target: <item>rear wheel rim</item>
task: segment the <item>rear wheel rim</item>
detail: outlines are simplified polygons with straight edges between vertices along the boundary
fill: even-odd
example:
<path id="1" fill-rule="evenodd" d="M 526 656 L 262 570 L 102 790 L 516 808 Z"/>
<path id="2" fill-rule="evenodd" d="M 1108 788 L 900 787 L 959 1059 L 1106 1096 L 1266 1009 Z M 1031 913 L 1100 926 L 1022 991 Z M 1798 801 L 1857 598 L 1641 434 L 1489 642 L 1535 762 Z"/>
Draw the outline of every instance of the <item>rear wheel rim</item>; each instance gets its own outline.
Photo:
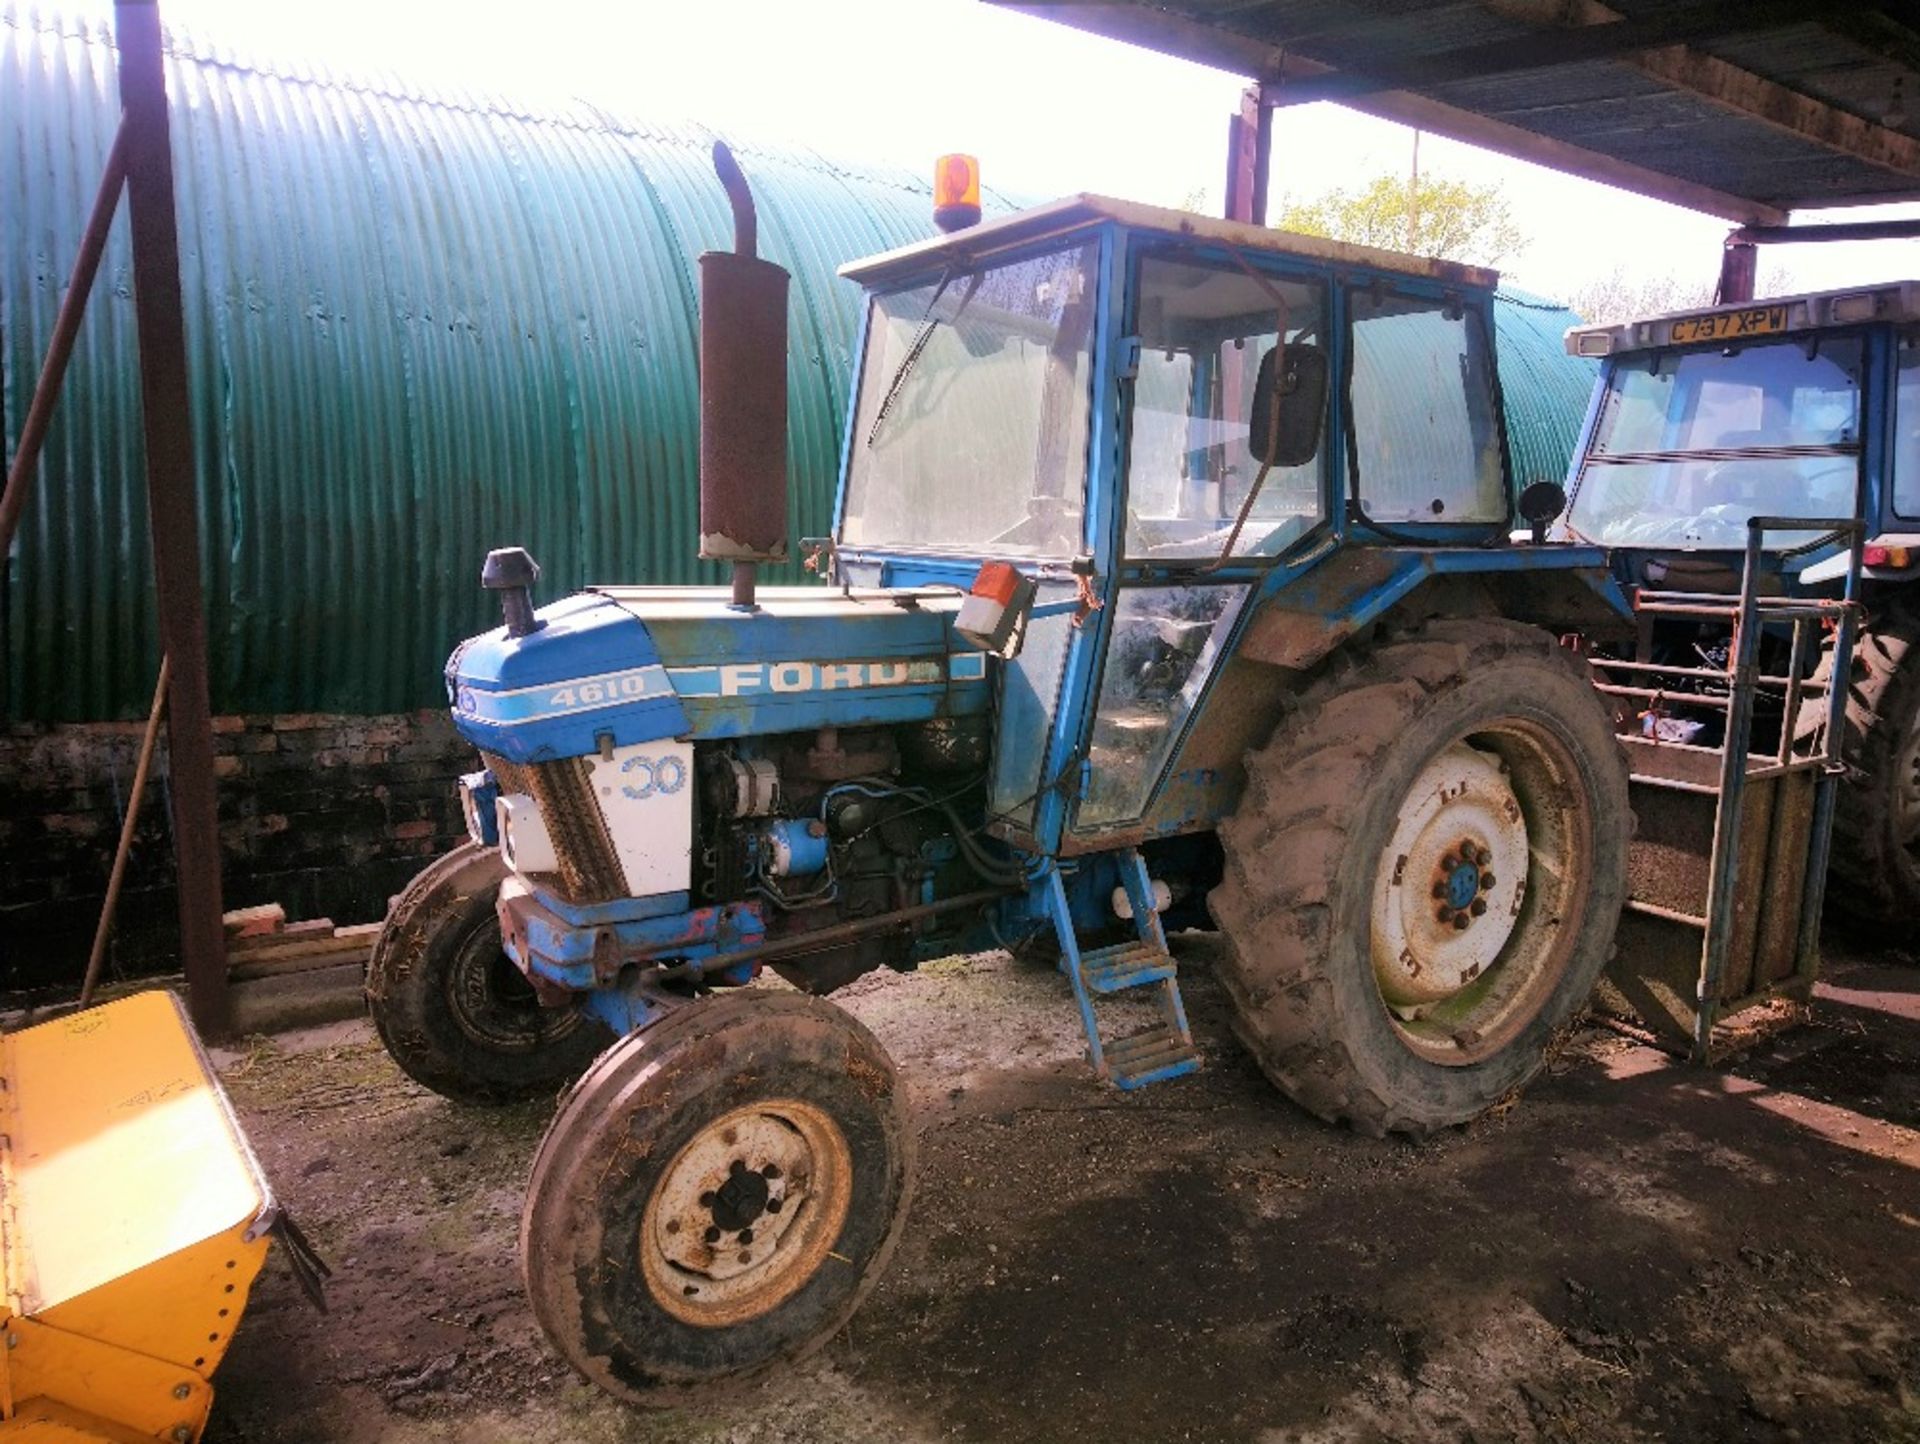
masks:
<path id="1" fill-rule="evenodd" d="M 1593 806 L 1572 751 L 1554 732 L 1527 718 L 1508 718 L 1481 725 L 1435 754 L 1408 791 L 1398 824 L 1378 859 L 1370 920 L 1374 979 L 1379 999 L 1401 1041 L 1417 1056 L 1444 1066 L 1469 1066 L 1498 1054 L 1547 1006 L 1569 966 L 1593 858 Z"/>
<path id="2" fill-rule="evenodd" d="M 576 1008 L 548 1008 L 542 1005 L 532 986 L 500 945 L 497 927 L 489 921 L 475 928 L 460 944 L 446 978 L 449 1011 L 458 1029 L 472 1041 L 495 1052 L 529 1052 L 553 1046 L 581 1026 L 582 1019 Z"/>
<path id="3" fill-rule="evenodd" d="M 853 1155 L 841 1127 L 822 1109 L 803 1100 L 777 1097 L 737 1108 L 704 1125 L 669 1161 L 647 1200 L 636 1241 L 643 1275 L 655 1302 L 670 1315 L 691 1325 L 718 1328 L 745 1323 L 769 1313 L 804 1287 L 830 1257 L 847 1218 L 852 1193 Z"/>

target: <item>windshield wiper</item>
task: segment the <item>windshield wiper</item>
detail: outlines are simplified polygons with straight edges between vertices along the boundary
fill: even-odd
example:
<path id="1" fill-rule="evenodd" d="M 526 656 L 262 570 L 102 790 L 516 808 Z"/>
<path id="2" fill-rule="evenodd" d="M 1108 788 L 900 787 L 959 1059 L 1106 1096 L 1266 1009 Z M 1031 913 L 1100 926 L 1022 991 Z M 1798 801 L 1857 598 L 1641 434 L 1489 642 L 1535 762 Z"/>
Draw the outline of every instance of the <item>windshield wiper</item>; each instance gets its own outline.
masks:
<path id="1" fill-rule="evenodd" d="M 928 303 L 919 329 L 889 382 L 878 408 L 866 439 L 866 444 L 870 449 L 903 390 L 905 383 L 941 322 L 932 312 L 957 272 L 950 268 L 942 277 Z M 979 289 L 983 275 L 976 272 L 950 320 L 956 323 Z"/>

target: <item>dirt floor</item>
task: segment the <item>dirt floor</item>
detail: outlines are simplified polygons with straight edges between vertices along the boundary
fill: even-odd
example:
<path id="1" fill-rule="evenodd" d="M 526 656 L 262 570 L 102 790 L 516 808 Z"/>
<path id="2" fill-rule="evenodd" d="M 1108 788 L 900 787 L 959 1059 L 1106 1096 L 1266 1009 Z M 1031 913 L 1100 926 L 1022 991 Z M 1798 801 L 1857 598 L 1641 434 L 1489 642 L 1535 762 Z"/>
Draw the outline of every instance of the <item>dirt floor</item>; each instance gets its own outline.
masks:
<path id="1" fill-rule="evenodd" d="M 362 1023 L 259 1044 L 227 1061 L 226 1079 L 272 1178 L 335 1271 L 328 1316 L 310 1310 L 280 1263 L 270 1262 L 218 1381 L 215 1444 L 309 1441 L 1167 1441 L 1920 1441 L 1920 968 L 1859 951 L 1837 967 L 1814 1020 L 1719 1072 L 1693 1071 L 1601 1029 L 1581 1033 L 1522 1101 L 1492 1118 L 1422 1143 L 1367 1140 L 1313 1121 L 1272 1090 L 1237 1048 L 1209 970 L 1213 938 L 1176 940 L 1204 1071 L 1130 1096 L 1101 1089 L 1087 1073 L 1065 984 L 1054 973 L 995 955 L 941 962 L 915 977 L 871 976 L 839 997 L 875 1031 L 910 1080 L 921 1130 L 919 1196 L 891 1271 L 850 1327 L 813 1360 L 749 1395 L 678 1413 L 635 1413 L 595 1393 L 548 1352 L 523 1302 L 515 1251 L 524 1175 L 551 1106 L 481 1111 L 454 1106 L 402 1080 Z"/>

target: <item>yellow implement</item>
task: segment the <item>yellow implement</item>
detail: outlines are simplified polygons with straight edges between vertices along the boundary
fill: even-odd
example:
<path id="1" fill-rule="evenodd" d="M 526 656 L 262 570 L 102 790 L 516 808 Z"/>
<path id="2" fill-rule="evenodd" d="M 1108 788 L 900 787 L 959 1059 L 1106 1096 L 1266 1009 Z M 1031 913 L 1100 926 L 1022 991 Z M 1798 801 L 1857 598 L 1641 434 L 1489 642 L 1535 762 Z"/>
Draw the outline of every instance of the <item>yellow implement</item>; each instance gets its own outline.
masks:
<path id="1" fill-rule="evenodd" d="M 191 1027 L 171 993 L 146 992 L 0 1038 L 0 1256 L 5 1292 L 0 1374 L 0 1439 L 152 1441 L 187 1444 L 201 1437 L 213 1395 L 210 1379 L 240 1318 L 278 1215 L 271 1193 Z"/>

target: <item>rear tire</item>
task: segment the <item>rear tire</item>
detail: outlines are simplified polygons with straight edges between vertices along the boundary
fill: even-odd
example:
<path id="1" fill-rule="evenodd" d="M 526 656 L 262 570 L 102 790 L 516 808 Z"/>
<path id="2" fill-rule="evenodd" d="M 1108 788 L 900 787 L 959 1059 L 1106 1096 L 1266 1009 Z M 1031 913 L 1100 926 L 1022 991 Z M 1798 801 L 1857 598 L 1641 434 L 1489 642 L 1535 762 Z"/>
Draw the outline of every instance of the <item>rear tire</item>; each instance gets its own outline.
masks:
<path id="1" fill-rule="evenodd" d="M 1841 752 L 1847 770 L 1837 791 L 1826 906 L 1839 921 L 1868 929 L 1909 927 L 1920 914 L 1920 614 L 1898 605 L 1861 632 L 1855 649 Z M 1803 703 L 1797 731 L 1802 735 L 1817 735 L 1826 725 L 1825 701 Z M 1815 677 L 1823 684 L 1831 674 L 1832 652 L 1826 651 Z"/>
<path id="2" fill-rule="evenodd" d="M 1370 1134 L 1425 1132 L 1471 1119 L 1527 1082 L 1542 1067 L 1549 1042 L 1585 1002 L 1608 956 L 1624 897 L 1630 821 L 1626 767 L 1609 712 L 1578 660 L 1538 629 L 1499 619 L 1444 619 L 1340 663 L 1305 690 L 1265 748 L 1248 756 L 1248 784 L 1238 812 L 1221 830 L 1226 872 L 1208 902 L 1230 946 L 1220 968 L 1241 1037 L 1270 1079 L 1311 1112 Z"/>
<path id="3" fill-rule="evenodd" d="M 417 875 L 395 902 L 373 947 L 367 975 L 367 1002 L 381 1040 L 403 1071 L 426 1087 L 463 1104 L 497 1104 L 555 1092 L 581 1073 L 611 1038 L 606 1029 L 578 1007 L 545 1008 L 504 950 L 494 904 L 507 869 L 497 850 L 468 843 L 441 858 Z"/>
<path id="4" fill-rule="evenodd" d="M 907 1105 L 890 1060 L 866 1028 L 837 1007 L 811 997 L 749 990 L 719 993 L 681 1007 L 610 1048 L 568 1094 L 541 1143 L 531 1171 L 521 1233 L 522 1270 L 534 1313 L 556 1349 L 586 1378 L 629 1402 L 655 1406 L 688 1402 L 690 1391 L 746 1383 L 821 1346 L 846 1323 L 880 1276 L 904 1225 L 911 1188 L 912 1142 Z"/>

